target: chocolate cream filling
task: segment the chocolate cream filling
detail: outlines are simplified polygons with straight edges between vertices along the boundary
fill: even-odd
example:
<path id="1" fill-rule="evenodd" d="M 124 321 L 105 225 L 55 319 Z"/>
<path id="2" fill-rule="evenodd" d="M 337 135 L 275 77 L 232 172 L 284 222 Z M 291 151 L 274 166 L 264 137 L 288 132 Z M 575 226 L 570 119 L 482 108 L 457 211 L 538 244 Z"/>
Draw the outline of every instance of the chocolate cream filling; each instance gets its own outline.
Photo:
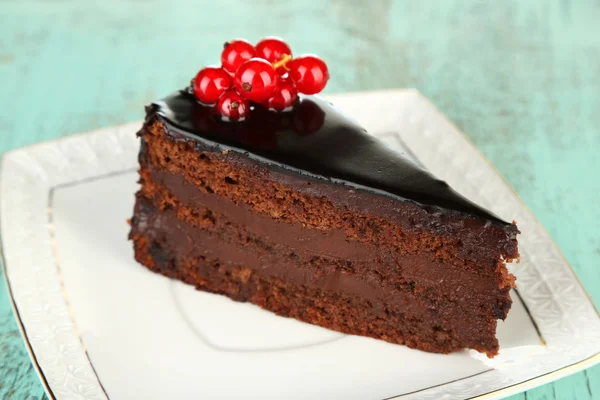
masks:
<path id="1" fill-rule="evenodd" d="M 245 245 L 249 242 L 279 256 L 263 259 L 258 254 L 245 255 L 245 259 L 223 260 L 234 264 L 245 265 L 265 271 L 286 281 L 301 285 L 316 285 L 315 274 L 324 276 L 319 280 L 322 289 L 347 292 L 392 304 L 398 293 L 402 291 L 425 297 L 438 304 L 453 304 L 469 314 L 484 314 L 491 311 L 498 312 L 498 303 L 505 299 L 506 290 L 499 290 L 494 280 L 471 271 L 449 266 L 428 258 L 426 254 L 401 254 L 388 247 L 347 240 L 345 232 L 340 229 L 325 231 L 307 228 L 298 223 L 282 222 L 255 212 L 245 203 L 235 203 L 185 182 L 182 177 L 168 172 L 152 170 L 143 170 L 147 187 L 154 186 L 158 199 L 190 210 L 184 218 L 197 225 L 193 218 L 207 213 L 214 226 L 206 228 L 221 235 L 221 240 L 235 246 Z M 195 245 L 221 258 L 229 258 L 234 250 L 221 248 L 226 244 L 208 245 L 202 240 Z M 282 264 L 280 258 L 296 260 L 294 268 Z M 200 235 L 200 229 L 195 228 L 189 235 Z M 186 247 L 182 254 L 194 249 Z M 298 269 L 300 275 L 291 276 Z"/>

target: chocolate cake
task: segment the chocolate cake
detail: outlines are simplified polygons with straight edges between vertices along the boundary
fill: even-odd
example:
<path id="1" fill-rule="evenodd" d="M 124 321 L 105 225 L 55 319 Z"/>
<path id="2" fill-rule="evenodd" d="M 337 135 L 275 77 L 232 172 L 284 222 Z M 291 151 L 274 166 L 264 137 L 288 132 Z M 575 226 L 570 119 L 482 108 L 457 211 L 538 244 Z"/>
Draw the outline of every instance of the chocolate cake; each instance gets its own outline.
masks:
<path id="1" fill-rule="evenodd" d="M 228 71 L 259 68 L 275 73 L 291 58 L 291 50 L 283 48 L 284 55 L 265 54 L 284 61 L 272 64 L 253 58 L 241 64 L 224 54 L 236 50 L 227 42 L 223 57 L 223 71 L 213 66 L 200 71 L 189 89 L 180 91 L 148 107 L 145 122 L 138 134 L 142 143 L 139 155 L 141 189 L 137 194 L 130 238 L 134 241 L 135 259 L 151 270 L 195 286 L 199 290 L 225 295 L 234 300 L 253 303 L 276 314 L 350 334 L 367 336 L 431 352 L 446 353 L 468 348 L 494 356 L 499 350 L 495 334 L 498 319 L 505 319 L 511 306 L 510 290 L 516 279 L 507 271 L 506 263 L 518 258 L 516 225 L 504 221 L 455 192 L 446 183 L 370 135 L 352 119 L 318 96 L 297 94 L 320 91 L 328 78 L 325 64 L 313 56 L 288 70 L 292 80 L 275 75 L 261 82 L 235 74 L 233 83 Z M 254 46 L 238 40 L 239 49 L 252 57 Z M 200 103 L 208 99 L 219 104 L 211 107 Z M 278 89 L 267 88 L 271 81 L 279 83 Z"/>
<path id="2" fill-rule="evenodd" d="M 329 103 L 316 96 L 303 96 L 293 112 L 278 114 L 257 110 L 244 122 L 233 123 L 216 120 L 184 90 L 150 106 L 141 132 L 140 183 L 131 230 L 136 260 L 153 271 L 195 285 L 198 289 L 228 296 L 234 300 L 251 302 L 275 313 L 350 334 L 368 336 L 432 352 L 447 353 L 469 347 L 493 356 L 499 351 L 495 335 L 497 319 L 505 319 L 511 305 L 509 292 L 515 281 L 504 264 L 518 257 L 516 226 L 503 221 L 456 193 L 445 183 L 374 138 Z"/>

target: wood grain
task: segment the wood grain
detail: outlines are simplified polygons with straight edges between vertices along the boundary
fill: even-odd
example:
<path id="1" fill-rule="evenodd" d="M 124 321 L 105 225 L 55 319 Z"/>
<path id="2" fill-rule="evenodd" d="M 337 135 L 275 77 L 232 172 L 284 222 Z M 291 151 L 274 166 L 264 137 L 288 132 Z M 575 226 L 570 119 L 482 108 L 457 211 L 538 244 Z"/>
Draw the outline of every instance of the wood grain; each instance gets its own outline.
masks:
<path id="1" fill-rule="evenodd" d="M 206 2 L 145 0 L 89 2 L 61 0 L 0 0 L 0 152 L 64 135 L 142 118 L 143 105 L 186 84 L 199 66 L 217 62 L 222 41 L 241 36 L 253 40 L 271 33 L 285 37 L 297 53 L 314 52 L 327 59 L 332 77 L 328 92 L 415 86 L 426 95 L 468 135 L 502 173 L 544 225 L 572 265 L 597 307 L 600 303 L 600 234 L 596 226 L 600 218 L 600 95 L 600 2 L 596 0 L 507 0 L 500 2 L 464 0 L 427 1 L 271 0 Z M 39 399 L 44 393 L 29 362 L 2 285 L 0 289 L 0 399 Z M 513 397 L 521 399 L 600 399 L 600 366 Z"/>

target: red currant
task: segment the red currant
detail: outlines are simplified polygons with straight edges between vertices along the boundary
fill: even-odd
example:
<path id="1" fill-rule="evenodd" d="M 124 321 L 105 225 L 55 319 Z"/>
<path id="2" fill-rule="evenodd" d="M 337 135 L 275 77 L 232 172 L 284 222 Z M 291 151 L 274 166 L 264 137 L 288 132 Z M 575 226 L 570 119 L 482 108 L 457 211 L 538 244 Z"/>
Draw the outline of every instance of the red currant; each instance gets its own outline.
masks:
<path id="1" fill-rule="evenodd" d="M 249 104 L 247 100 L 242 97 L 234 90 L 229 90 L 225 92 L 218 102 L 217 109 L 221 114 L 225 118 L 232 121 L 239 121 L 244 120 L 250 110 Z"/>
<path id="2" fill-rule="evenodd" d="M 293 83 L 288 79 L 281 79 L 280 77 L 279 83 L 273 94 L 264 104 L 265 107 L 271 110 L 280 111 L 286 111 L 292 108 L 297 99 L 298 92 Z"/>
<path id="3" fill-rule="evenodd" d="M 290 78 L 295 84 L 299 92 L 306 94 L 314 94 L 320 92 L 325 87 L 329 77 L 327 66 L 322 59 L 314 55 L 304 55 L 291 60 L 288 64 Z"/>
<path id="4" fill-rule="evenodd" d="M 274 64 L 283 59 L 286 55 L 291 57 L 292 53 L 290 48 L 281 38 L 275 37 L 267 37 L 258 42 L 256 46 L 256 57 L 263 58 L 273 64 Z M 285 66 L 281 66 L 275 69 L 279 75 L 282 75 L 288 71 Z"/>
<path id="5" fill-rule="evenodd" d="M 208 105 L 216 103 L 219 98 L 225 91 L 231 87 L 232 83 L 232 78 L 224 69 L 217 67 L 205 67 L 198 72 L 193 82 L 193 88 L 196 98 L 201 102 Z"/>
<path id="6" fill-rule="evenodd" d="M 257 103 L 262 103 L 272 95 L 277 87 L 278 77 L 272 65 L 264 59 L 258 58 L 253 58 L 241 64 L 236 73 L 234 79 L 234 84 L 236 89 L 241 96 Z"/>
<path id="7" fill-rule="evenodd" d="M 222 66 L 229 72 L 233 74 L 237 71 L 241 64 L 255 56 L 255 48 L 251 43 L 243 39 L 237 39 L 233 41 L 225 43 L 221 58 Z"/>

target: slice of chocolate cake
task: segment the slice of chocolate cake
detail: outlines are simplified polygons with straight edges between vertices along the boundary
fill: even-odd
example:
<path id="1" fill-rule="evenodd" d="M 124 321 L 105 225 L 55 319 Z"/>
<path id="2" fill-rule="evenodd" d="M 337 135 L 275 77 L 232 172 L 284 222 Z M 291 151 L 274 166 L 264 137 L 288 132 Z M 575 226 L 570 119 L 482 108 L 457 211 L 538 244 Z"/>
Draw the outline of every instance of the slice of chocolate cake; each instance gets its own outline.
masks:
<path id="1" fill-rule="evenodd" d="M 145 123 L 139 134 L 141 141 L 140 161 L 141 189 L 138 193 L 131 233 L 137 260 L 151 270 L 239 301 L 248 301 L 277 314 L 351 334 L 368 336 L 432 352 L 446 353 L 470 347 L 493 357 L 499 350 L 495 335 L 497 320 L 505 318 L 511 305 L 509 293 L 515 279 L 507 270 L 505 263 L 518 258 L 516 225 L 505 222 L 456 193 L 448 185 L 368 134 L 364 129 L 318 96 L 304 96 L 289 113 L 273 113 L 256 106 L 243 122 L 225 122 L 214 118 L 209 108 L 200 104 L 185 90 L 149 106 Z"/>
<path id="2" fill-rule="evenodd" d="M 199 289 L 225 295 L 237 301 L 247 301 L 278 314 L 350 334 L 363 335 L 432 352 L 448 353 L 468 347 L 492 356 L 499 351 L 495 335 L 497 320 L 505 318 L 511 306 L 510 292 L 515 280 L 504 264 L 518 257 L 516 225 L 504 222 L 456 193 L 445 183 L 368 134 L 364 129 L 323 99 L 311 95 L 322 91 L 329 77 L 326 63 L 314 54 L 293 58 L 289 47 L 282 39 L 269 37 L 254 46 L 243 39 L 226 43 L 221 56 L 222 66 L 201 68 L 190 87 L 150 106 L 141 132 L 140 181 L 130 237 L 134 242 L 135 258 L 149 269 L 190 284 Z"/>

